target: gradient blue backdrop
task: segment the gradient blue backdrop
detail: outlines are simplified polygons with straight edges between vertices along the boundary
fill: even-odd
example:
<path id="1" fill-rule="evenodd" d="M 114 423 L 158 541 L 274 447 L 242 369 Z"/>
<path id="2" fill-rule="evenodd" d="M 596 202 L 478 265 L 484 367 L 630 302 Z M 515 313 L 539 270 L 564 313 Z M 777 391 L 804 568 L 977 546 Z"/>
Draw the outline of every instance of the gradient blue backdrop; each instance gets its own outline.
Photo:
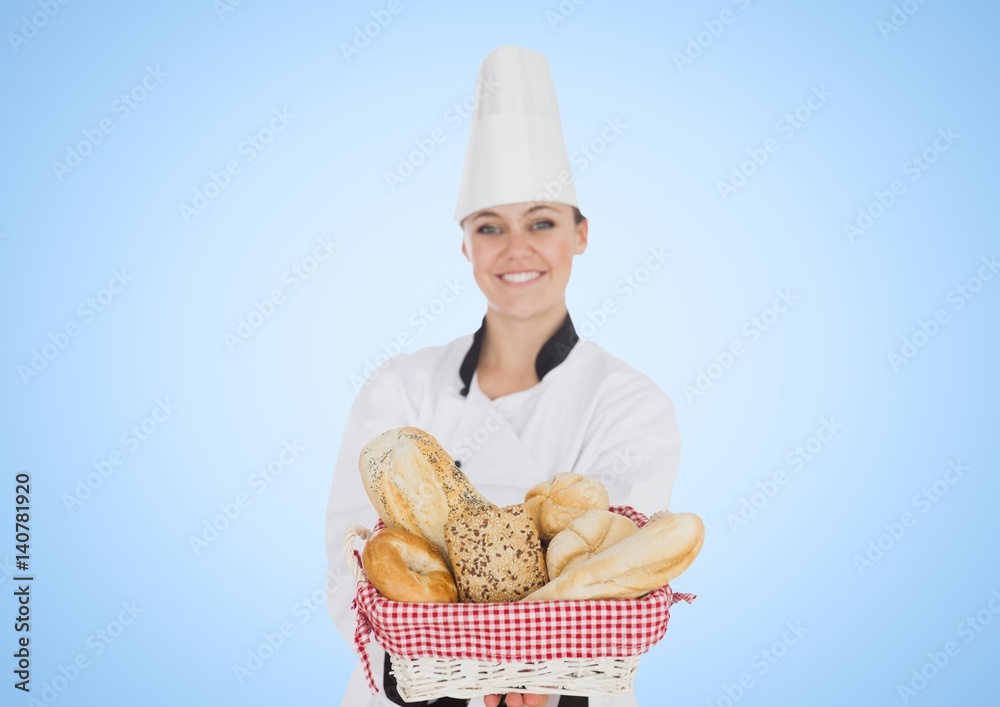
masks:
<path id="1" fill-rule="evenodd" d="M 322 606 L 324 509 L 345 416 L 366 365 L 405 332 L 408 351 L 475 331 L 484 311 L 452 217 L 470 121 L 452 107 L 471 96 L 479 62 L 496 45 L 517 44 L 546 53 L 552 69 L 581 204 L 592 225 L 589 249 L 576 263 L 567 301 L 579 331 L 652 377 L 675 400 L 684 446 L 672 507 L 703 516 L 708 534 L 701 557 L 673 586 L 700 597 L 675 609 L 668 636 L 643 660 L 635 688 L 643 705 L 995 705 L 1000 638 L 997 499 L 1000 280 L 981 261 L 996 256 L 998 6 L 985 2 L 594 2 L 416 3 L 288 2 L 89 3 L 15 0 L 0 12 L 3 114 L 0 255 L 2 274 L 3 519 L 0 526 L 3 704 L 36 704 L 13 687 L 13 505 L 15 472 L 32 474 L 32 698 L 64 705 L 338 704 L 356 659 Z M 244 343 L 228 346 L 225 337 L 277 288 L 284 298 Z M 657 246 L 671 253 L 668 262 L 626 300 L 621 285 Z M 386 176 L 438 128 L 445 137 L 403 182 L 390 186 Z M 193 218 L 180 212 L 232 160 L 240 170 Z M 285 622 L 295 631 L 249 676 L 235 671 Z M 245 505 L 219 536 L 196 551 L 190 542 L 244 493 Z M 333 254 L 305 281 L 284 274 L 312 254 L 324 238 Z M 103 123 L 106 133 L 69 172 L 55 166 Z M 343 51 L 374 14 L 392 19 L 358 52 Z M 420 315 L 449 283 L 465 290 L 431 322 Z M 265 482 L 258 471 L 294 443 L 295 460 Z M 923 322 L 935 336 L 918 335 L 913 360 L 891 364 Z M 735 169 L 754 173 L 725 199 L 718 187 Z M 840 426 L 835 435 L 798 457 L 825 420 Z M 766 312 L 781 289 L 798 299 L 775 319 Z M 861 235 L 847 236 L 861 208 L 878 215 Z M 925 667 L 951 641 L 956 645 L 944 668 Z M 898 179 L 892 206 L 869 208 Z M 606 320 L 593 314 L 607 298 L 618 307 Z M 950 460 L 969 470 L 943 482 Z M 731 362 L 721 353 L 736 342 L 744 348 Z M 798 128 L 783 118 L 800 108 Z M 926 172 L 911 162 L 926 152 Z"/>

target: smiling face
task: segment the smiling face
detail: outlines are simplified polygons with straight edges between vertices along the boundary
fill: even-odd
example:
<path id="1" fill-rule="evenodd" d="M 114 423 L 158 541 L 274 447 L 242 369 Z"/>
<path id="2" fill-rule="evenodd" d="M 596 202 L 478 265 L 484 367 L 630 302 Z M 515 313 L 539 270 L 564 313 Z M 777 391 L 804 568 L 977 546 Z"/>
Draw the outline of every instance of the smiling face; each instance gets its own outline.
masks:
<path id="1" fill-rule="evenodd" d="M 526 319 L 565 305 L 565 290 L 570 277 L 573 255 L 583 254 L 587 243 L 588 225 L 585 219 L 579 224 L 574 223 L 574 209 L 566 204 L 527 202 L 498 206 L 475 212 L 462 221 L 463 234 L 462 253 L 472 263 L 474 277 L 492 309 L 505 316 Z"/>

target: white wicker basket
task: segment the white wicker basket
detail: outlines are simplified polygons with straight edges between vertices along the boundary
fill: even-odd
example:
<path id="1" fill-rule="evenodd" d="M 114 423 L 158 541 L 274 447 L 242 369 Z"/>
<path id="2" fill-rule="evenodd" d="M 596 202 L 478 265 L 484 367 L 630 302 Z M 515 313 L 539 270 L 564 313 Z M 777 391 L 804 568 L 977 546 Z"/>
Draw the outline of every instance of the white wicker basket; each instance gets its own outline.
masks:
<path id="1" fill-rule="evenodd" d="M 424 658 L 412 660 L 399 659 L 392 655 L 392 673 L 396 679 L 400 696 L 407 701 L 416 701 L 448 696 L 459 698 L 488 694 L 504 694 L 508 692 L 522 692 L 542 694 L 601 695 L 619 695 L 633 690 L 633 681 L 641 656 L 627 658 L 561 659 L 542 662 L 488 663 L 473 660 Z"/>
<path id="2" fill-rule="evenodd" d="M 433 657 L 407 658 L 391 655 L 391 671 L 396 679 L 399 694 L 406 701 L 428 700 L 446 696 L 462 698 L 486 694 L 503 694 L 509 692 L 527 692 L 543 694 L 565 694 L 587 696 L 613 696 L 631 692 L 641 654 L 618 657 L 562 658 L 539 661 L 519 661 L 505 662 L 470 659 Z M 367 540 L 373 532 L 361 525 L 351 525 L 345 536 L 344 549 L 350 569 L 359 583 L 368 583 L 354 547 L 357 539 Z M 675 595 L 671 594 L 670 603 L 693 595 Z"/>

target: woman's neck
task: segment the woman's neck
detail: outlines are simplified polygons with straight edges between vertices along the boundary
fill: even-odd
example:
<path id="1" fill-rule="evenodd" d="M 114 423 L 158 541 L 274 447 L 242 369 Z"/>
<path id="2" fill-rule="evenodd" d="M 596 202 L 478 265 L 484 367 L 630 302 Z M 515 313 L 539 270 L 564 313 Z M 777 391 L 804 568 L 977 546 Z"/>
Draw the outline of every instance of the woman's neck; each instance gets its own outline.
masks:
<path id="1" fill-rule="evenodd" d="M 494 377 L 524 383 L 530 380 L 534 383 L 539 382 L 535 373 L 535 360 L 544 343 L 561 327 L 568 313 L 564 300 L 560 305 L 529 319 L 514 319 L 498 314 L 492 309 L 488 309 L 486 315 L 486 330 L 477 369 L 482 377 L 485 372 Z"/>

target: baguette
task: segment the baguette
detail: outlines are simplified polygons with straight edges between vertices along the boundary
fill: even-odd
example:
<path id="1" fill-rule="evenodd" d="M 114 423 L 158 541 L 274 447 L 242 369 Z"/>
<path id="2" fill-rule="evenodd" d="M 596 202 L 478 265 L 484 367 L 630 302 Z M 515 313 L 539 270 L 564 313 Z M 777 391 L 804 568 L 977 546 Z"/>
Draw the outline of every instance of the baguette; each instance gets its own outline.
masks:
<path id="1" fill-rule="evenodd" d="M 699 553 L 704 539 L 704 524 L 697 515 L 690 513 L 663 513 L 655 516 L 635 533 L 563 573 L 538 590 L 525 597 L 523 601 L 580 600 L 637 598 L 668 583 L 687 569 Z"/>
<path id="2" fill-rule="evenodd" d="M 359 461 L 361 477 L 369 498 L 386 526 L 400 528 L 419 535 L 433 544 L 447 557 L 444 529 L 450 514 L 495 509 L 494 505 L 476 491 L 465 474 L 455 466 L 453 460 L 433 436 L 415 427 L 403 427 L 389 430 L 370 441 L 362 450 Z"/>

